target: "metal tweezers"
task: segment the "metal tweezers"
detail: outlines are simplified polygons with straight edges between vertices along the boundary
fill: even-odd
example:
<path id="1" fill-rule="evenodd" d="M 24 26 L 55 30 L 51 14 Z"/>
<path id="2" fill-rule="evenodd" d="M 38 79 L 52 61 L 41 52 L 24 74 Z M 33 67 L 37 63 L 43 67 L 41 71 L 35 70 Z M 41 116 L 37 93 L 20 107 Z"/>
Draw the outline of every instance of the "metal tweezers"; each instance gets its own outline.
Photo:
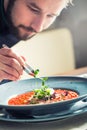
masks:
<path id="1" fill-rule="evenodd" d="M 25 66 L 23 66 L 23 70 L 28 74 L 34 77 L 35 76 L 34 71 L 31 67 L 32 66 L 28 65 L 25 61 Z"/>
<path id="2" fill-rule="evenodd" d="M 28 65 L 25 61 L 25 65 L 23 66 L 23 70 L 29 75 L 30 75 L 34 77 L 35 76 L 34 71 L 30 65 Z M 5 47 L 10 48 L 5 44 L 3 44 L 2 47 L 4 48 Z"/>

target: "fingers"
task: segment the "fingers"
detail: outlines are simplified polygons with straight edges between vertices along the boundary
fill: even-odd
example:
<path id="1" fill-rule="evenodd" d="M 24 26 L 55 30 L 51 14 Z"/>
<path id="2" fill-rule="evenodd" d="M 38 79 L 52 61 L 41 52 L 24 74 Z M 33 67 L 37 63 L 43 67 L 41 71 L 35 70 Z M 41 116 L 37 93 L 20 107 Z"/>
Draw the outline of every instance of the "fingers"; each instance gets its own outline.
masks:
<path id="1" fill-rule="evenodd" d="M 11 65 L 4 64 L 0 62 L 0 70 L 4 72 L 10 74 L 8 75 L 13 75 L 17 80 L 20 76 L 20 74 L 21 76 L 23 72 L 23 68 L 22 70 L 20 66 L 20 72 L 18 68 L 16 70 L 16 67 L 14 68 L 12 63 L 12 65 L 10 64 Z M 17 66 L 19 65 L 15 65 Z M 1 75 L 1 74 L 0 73 L 0 75 Z"/>
<path id="2" fill-rule="evenodd" d="M 18 75 L 22 75 L 22 71 L 23 69 L 20 63 L 15 59 L 14 58 L 1 55 L 0 56 L 0 69 L 5 70 L 7 73 L 9 70 L 9 73 L 13 73 L 15 69 L 15 71 L 18 71 L 16 72 L 20 74 Z"/>
<path id="3" fill-rule="evenodd" d="M 14 76 L 5 72 L 5 71 L 0 70 L 0 81 L 4 80 L 5 79 L 11 80 L 15 81 L 19 79 L 20 78 L 17 78 Z"/>
<path id="4" fill-rule="evenodd" d="M 23 67 L 25 63 L 23 59 L 23 58 L 13 51 L 12 49 L 8 48 L 4 47 L 6 48 L 2 48 L 0 51 L 0 54 L 4 56 L 10 57 L 16 59 Z"/>
<path id="5" fill-rule="evenodd" d="M 1 49 L 0 50 L 0 80 L 7 79 L 12 80 L 16 80 L 20 78 L 20 77 L 23 73 L 23 67 L 21 66 L 24 66 L 25 62 L 24 63 L 24 58 L 23 58 L 14 52 L 12 49 L 8 48 L 3 48 Z"/>

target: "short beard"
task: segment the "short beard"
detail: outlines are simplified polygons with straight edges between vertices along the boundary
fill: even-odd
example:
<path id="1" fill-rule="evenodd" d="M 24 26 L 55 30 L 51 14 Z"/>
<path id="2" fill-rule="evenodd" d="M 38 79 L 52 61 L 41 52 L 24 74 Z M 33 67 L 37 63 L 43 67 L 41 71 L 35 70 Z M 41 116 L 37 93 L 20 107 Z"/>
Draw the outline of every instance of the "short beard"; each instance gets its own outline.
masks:
<path id="1" fill-rule="evenodd" d="M 7 22 L 8 23 L 9 31 L 9 32 L 14 35 L 18 38 L 18 32 L 16 28 L 15 28 L 11 19 L 11 13 L 13 8 L 16 1 L 17 0 L 9 0 L 7 8 L 5 13 Z"/>
<path id="2" fill-rule="evenodd" d="M 12 21 L 11 13 L 13 8 L 16 1 L 17 0 L 9 0 L 7 8 L 5 13 L 7 22 L 9 27 L 9 32 L 15 36 L 17 36 L 15 37 L 19 40 L 27 40 L 33 37 L 34 35 L 29 37 L 29 36 L 26 35 L 26 34 L 22 37 L 20 37 L 19 32 L 17 28 L 18 27 L 15 27 Z M 21 28 L 25 28 L 28 30 L 36 33 L 37 32 L 30 27 L 26 27 L 28 28 L 25 27 L 23 27 Z M 24 25 L 19 25 L 19 27 L 22 26 Z"/>

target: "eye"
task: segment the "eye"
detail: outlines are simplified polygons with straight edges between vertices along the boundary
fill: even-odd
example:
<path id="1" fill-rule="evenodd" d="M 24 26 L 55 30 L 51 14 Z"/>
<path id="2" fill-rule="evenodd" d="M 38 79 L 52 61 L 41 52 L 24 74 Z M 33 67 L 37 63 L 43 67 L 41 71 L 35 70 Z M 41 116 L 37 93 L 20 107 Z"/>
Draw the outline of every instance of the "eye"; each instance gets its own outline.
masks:
<path id="1" fill-rule="evenodd" d="M 41 12 L 37 9 L 28 5 L 28 8 L 35 13 L 38 14 Z"/>
<path id="2" fill-rule="evenodd" d="M 48 14 L 47 17 L 50 18 L 56 18 L 56 16 L 54 15 Z"/>

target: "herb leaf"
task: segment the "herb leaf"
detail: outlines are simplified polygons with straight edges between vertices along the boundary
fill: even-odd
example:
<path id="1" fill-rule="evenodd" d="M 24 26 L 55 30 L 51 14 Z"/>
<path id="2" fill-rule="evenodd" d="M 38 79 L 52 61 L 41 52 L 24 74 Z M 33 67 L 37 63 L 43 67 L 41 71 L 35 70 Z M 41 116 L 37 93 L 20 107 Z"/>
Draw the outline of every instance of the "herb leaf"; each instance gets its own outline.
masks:
<path id="1" fill-rule="evenodd" d="M 42 86 L 44 86 L 46 81 L 48 80 L 48 77 L 43 77 L 45 78 L 40 78 L 42 81 Z"/>
<path id="2" fill-rule="evenodd" d="M 50 97 L 54 91 L 53 89 L 49 88 L 47 87 L 49 86 L 41 86 L 41 88 L 39 89 L 35 89 L 34 91 L 35 93 L 34 98 L 41 99 L 46 99 L 50 98 Z"/>
<path id="3" fill-rule="evenodd" d="M 39 71 L 39 69 L 36 69 L 34 72 L 35 76 L 33 77 L 36 77 L 38 75 Z"/>

